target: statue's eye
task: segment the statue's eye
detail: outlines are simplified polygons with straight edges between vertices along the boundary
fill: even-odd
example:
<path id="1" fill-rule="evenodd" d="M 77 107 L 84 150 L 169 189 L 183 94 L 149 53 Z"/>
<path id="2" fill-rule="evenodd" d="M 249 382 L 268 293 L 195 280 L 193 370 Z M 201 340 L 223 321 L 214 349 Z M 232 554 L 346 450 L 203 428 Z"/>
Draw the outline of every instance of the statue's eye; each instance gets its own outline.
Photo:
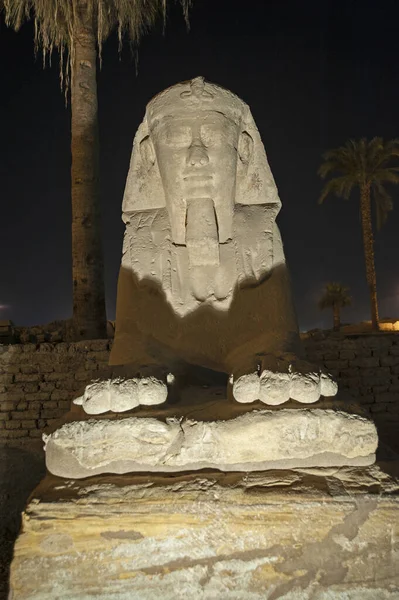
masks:
<path id="1" fill-rule="evenodd" d="M 165 141 L 169 146 L 178 147 L 186 147 L 190 146 L 191 142 L 191 128 L 182 126 L 178 127 L 174 127 L 168 127 L 165 133 Z"/>
<path id="2" fill-rule="evenodd" d="M 212 125 L 202 125 L 201 130 L 201 140 L 204 145 L 208 147 L 211 146 L 217 146 L 222 145 L 223 141 L 223 133 L 219 127 Z"/>

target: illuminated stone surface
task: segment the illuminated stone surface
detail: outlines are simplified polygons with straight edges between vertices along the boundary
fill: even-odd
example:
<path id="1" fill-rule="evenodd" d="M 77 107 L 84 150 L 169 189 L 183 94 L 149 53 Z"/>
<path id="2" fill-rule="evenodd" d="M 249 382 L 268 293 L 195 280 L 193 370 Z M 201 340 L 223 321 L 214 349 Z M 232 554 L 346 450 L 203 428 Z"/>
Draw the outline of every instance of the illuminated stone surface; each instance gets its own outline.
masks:
<path id="1" fill-rule="evenodd" d="M 123 368 L 126 378 L 147 377 L 147 388 L 158 402 L 166 397 L 160 390 L 168 374 L 175 376 L 175 389 L 183 388 L 196 370 L 208 369 L 231 376 L 229 394 L 241 403 L 259 401 L 272 405 L 285 403 L 291 398 L 306 404 L 315 402 L 322 396 L 333 396 L 338 389 L 327 374 L 321 378 L 318 369 L 308 363 L 298 361 L 301 350 L 282 242 L 276 220 L 281 204 L 260 136 L 248 106 L 230 91 L 197 77 L 164 90 L 150 101 L 135 137 L 123 201 L 123 219 L 126 225 L 118 287 L 115 338 L 109 364 Z M 91 414 L 102 414 L 111 403 L 104 395 L 82 403 Z M 132 396 L 130 409 L 138 405 Z M 119 410 L 117 401 L 110 410 Z"/>
<path id="2" fill-rule="evenodd" d="M 24 515 L 22 532 L 17 540 L 11 571 L 12 600 L 90 600 L 216 599 L 255 600 L 397 600 L 399 596 L 399 555 L 398 482 L 375 466 L 367 468 L 313 469 L 240 475 L 211 472 L 194 475 L 164 476 L 103 476 L 74 482 L 47 476 L 35 491 Z"/>
<path id="3" fill-rule="evenodd" d="M 315 466 L 368 465 L 373 463 L 378 442 L 377 432 L 373 422 L 358 415 L 335 410 L 317 409 L 282 409 L 251 411 L 228 420 L 208 421 L 167 417 L 163 420 L 144 416 L 119 419 L 93 419 L 66 423 L 49 436 L 44 436 L 46 443 L 46 464 L 49 472 L 63 477 L 80 478 L 103 473 L 154 472 L 173 472 L 195 470 L 206 468 L 218 468 L 223 471 L 247 471 L 304 466 Z"/>

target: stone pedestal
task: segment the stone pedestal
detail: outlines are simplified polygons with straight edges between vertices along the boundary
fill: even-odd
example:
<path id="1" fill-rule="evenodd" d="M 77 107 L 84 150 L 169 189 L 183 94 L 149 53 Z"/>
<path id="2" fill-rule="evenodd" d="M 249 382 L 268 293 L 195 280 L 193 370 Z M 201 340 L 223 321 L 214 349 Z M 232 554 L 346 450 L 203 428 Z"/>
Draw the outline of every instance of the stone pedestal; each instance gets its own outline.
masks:
<path id="1" fill-rule="evenodd" d="M 23 518 L 23 529 L 17 541 L 11 571 L 12 600 L 94 600 L 210 599 L 263 600 L 397 600 L 399 595 L 399 486 L 395 479 L 384 472 L 386 465 L 365 468 L 349 467 L 266 472 L 246 474 L 212 472 L 172 475 L 107 475 L 76 481 L 47 476 L 33 494 Z"/>
<path id="2" fill-rule="evenodd" d="M 187 390 L 188 399 L 176 405 L 151 406 L 121 413 L 109 413 L 94 416 L 85 414 L 81 407 L 75 407 L 46 439 L 46 466 L 53 475 L 77 479 L 104 473 L 161 472 L 182 472 L 206 469 L 219 469 L 224 472 L 235 471 L 253 472 L 269 469 L 286 469 L 324 466 L 366 466 L 374 463 L 378 440 L 377 432 L 374 423 L 357 412 L 355 408 L 341 399 L 320 401 L 316 407 L 307 407 L 295 402 L 286 403 L 287 408 L 267 407 L 259 402 L 254 407 L 228 400 L 222 395 L 224 390 L 213 389 L 197 390 Z"/>

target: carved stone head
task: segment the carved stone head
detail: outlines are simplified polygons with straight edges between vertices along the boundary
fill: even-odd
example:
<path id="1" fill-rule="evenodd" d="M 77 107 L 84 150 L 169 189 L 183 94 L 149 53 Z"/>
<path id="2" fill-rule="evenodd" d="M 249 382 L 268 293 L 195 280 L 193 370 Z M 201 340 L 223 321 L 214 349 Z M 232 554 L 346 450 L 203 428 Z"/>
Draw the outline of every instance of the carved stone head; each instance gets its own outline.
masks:
<path id="1" fill-rule="evenodd" d="M 275 204 L 278 211 L 280 204 L 277 191 L 266 157 L 263 145 L 248 106 L 235 95 L 219 86 L 204 81 L 201 76 L 192 80 L 177 84 L 157 95 L 148 104 L 145 117 L 135 136 L 130 168 L 123 201 L 123 212 L 130 214 L 137 211 L 166 207 L 169 215 L 172 239 L 175 244 L 185 245 L 189 242 L 190 222 L 198 214 L 205 215 L 209 230 L 215 229 L 218 244 L 231 240 L 234 204 Z"/>

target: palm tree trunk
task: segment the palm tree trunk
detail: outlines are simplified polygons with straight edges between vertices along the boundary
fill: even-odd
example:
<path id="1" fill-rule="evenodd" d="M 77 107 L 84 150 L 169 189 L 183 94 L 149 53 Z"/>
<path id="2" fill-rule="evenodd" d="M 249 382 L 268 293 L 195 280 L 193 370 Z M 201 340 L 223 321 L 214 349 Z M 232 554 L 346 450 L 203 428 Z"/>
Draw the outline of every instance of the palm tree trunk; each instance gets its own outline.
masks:
<path id="1" fill-rule="evenodd" d="M 360 189 L 360 201 L 363 241 L 366 269 L 367 284 L 369 289 L 371 312 L 372 330 L 379 331 L 379 320 L 377 296 L 376 276 L 374 254 L 374 242 L 372 229 L 371 206 L 370 184 L 363 184 Z"/>
<path id="2" fill-rule="evenodd" d="M 88 15 L 86 0 L 79 1 L 73 45 L 71 83 L 72 134 L 71 147 L 72 159 L 71 176 L 72 198 L 72 259 L 73 281 L 73 334 L 75 339 L 92 339 L 106 337 L 106 320 L 103 272 L 103 257 L 101 240 L 99 188 L 99 147 L 96 69 L 97 54 L 92 15 Z"/>
<path id="3" fill-rule="evenodd" d="M 339 304 L 335 303 L 333 305 L 333 330 L 335 331 L 339 331 L 340 329 L 340 308 Z"/>

